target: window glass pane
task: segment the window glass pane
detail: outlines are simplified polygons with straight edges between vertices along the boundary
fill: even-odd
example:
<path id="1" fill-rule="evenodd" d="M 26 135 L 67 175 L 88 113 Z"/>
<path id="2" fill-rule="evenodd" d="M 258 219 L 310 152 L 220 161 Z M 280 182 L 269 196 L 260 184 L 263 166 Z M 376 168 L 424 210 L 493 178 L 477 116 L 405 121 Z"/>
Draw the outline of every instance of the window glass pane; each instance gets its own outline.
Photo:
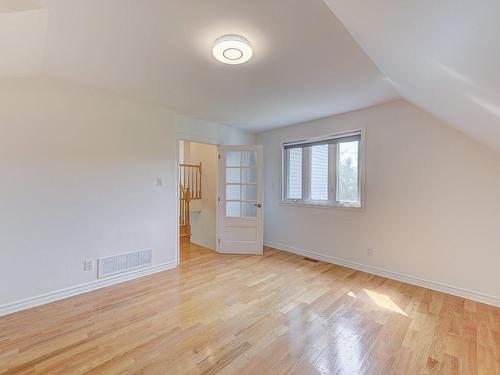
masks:
<path id="1" fill-rule="evenodd" d="M 256 164 L 256 155 L 255 151 L 244 151 L 243 153 L 242 151 L 241 160 L 242 166 L 255 166 Z"/>
<path id="2" fill-rule="evenodd" d="M 329 172 L 328 163 L 328 155 L 329 145 L 325 144 L 326 145 L 321 145 L 311 146 L 311 200 L 328 200 L 328 176 Z"/>
<path id="3" fill-rule="evenodd" d="M 238 202 L 236 202 L 226 201 L 226 216 L 229 217 L 240 217 L 241 215 L 241 208 L 239 200 Z"/>
<path id="4" fill-rule="evenodd" d="M 257 190 L 256 185 L 242 185 L 242 200 L 249 201 L 256 201 L 257 199 Z"/>
<path id="5" fill-rule="evenodd" d="M 240 192 L 240 186 L 242 185 L 226 185 L 226 200 L 239 200 L 241 199 Z"/>
<path id="6" fill-rule="evenodd" d="M 287 151 L 288 156 L 287 171 L 287 186 L 286 199 L 302 199 L 302 162 L 303 148 L 294 148 Z"/>
<path id="7" fill-rule="evenodd" d="M 256 208 L 252 202 L 242 202 L 242 217 L 251 218 L 255 218 L 256 216 Z"/>
<path id="8" fill-rule="evenodd" d="M 226 154 L 226 166 L 228 166 L 239 167 L 240 165 L 241 156 L 241 152 L 239 151 L 228 151 Z"/>
<path id="9" fill-rule="evenodd" d="M 337 172 L 337 200 L 341 202 L 359 202 L 358 179 L 358 163 L 359 141 L 354 141 L 352 142 L 338 143 Z"/>
<path id="10" fill-rule="evenodd" d="M 226 168 L 226 182 L 229 183 L 240 183 L 240 168 Z"/>
<path id="11" fill-rule="evenodd" d="M 256 183 L 256 168 L 242 168 L 242 183 Z"/>

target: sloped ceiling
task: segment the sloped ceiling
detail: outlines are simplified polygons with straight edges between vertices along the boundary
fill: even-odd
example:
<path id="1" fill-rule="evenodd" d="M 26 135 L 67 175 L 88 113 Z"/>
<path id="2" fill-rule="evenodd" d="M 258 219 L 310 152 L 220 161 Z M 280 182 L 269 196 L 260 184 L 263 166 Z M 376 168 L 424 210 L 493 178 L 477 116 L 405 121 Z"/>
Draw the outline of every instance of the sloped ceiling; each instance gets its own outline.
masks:
<path id="1" fill-rule="evenodd" d="M 155 103 L 191 116 L 255 131 L 281 126 L 348 111 L 392 100 L 399 97 L 392 86 L 321 0 L 129 0 L 48 0 L 49 18 L 45 72 L 51 75 L 129 97 Z M 215 61 L 211 52 L 215 39 L 226 34 L 239 34 L 250 40 L 254 48 L 254 58 L 246 64 L 229 66 Z"/>
<path id="2" fill-rule="evenodd" d="M 332 11 L 381 70 L 393 83 L 400 94 L 409 101 L 477 139 L 500 149 L 500 0 L 379 0 L 375 1 L 357 0 L 325 0 Z"/>
<path id="3" fill-rule="evenodd" d="M 255 131 L 268 129 L 357 109 L 402 97 L 475 138 L 500 149 L 500 0 L 307 0 L 168 0 L 0 0 L 0 78 L 30 76 L 42 73 L 144 101 L 152 102 L 188 115 Z M 255 52 L 254 59 L 241 66 L 224 66 L 211 57 L 212 43 L 218 36 L 238 32 L 252 41 Z"/>

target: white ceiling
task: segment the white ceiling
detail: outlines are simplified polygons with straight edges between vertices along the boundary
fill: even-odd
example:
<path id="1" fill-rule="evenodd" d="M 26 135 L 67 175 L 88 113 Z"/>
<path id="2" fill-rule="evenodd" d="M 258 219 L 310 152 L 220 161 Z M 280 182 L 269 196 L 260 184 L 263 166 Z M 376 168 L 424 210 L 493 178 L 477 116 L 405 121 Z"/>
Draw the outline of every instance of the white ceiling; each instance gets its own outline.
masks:
<path id="1" fill-rule="evenodd" d="M 324 0 L 375 63 L 390 79 L 403 97 L 472 136 L 499 149 L 500 147 L 500 0 L 379 0 L 375 1 L 357 0 Z"/>
<path id="2" fill-rule="evenodd" d="M 27 76 L 43 73 L 139 100 L 155 103 L 198 118 L 258 131 L 357 109 L 403 97 L 475 138 L 500 148 L 500 24 L 500 1 L 496 0 L 323 0 L 117 0 L 0 0 L 0 77 Z M 236 66 L 223 65 L 211 57 L 212 44 L 217 37 L 229 33 L 241 34 L 253 43 L 255 54 L 249 63 Z"/>
<path id="3" fill-rule="evenodd" d="M 340 113 L 392 100 L 398 97 L 393 87 L 334 16 L 322 0 L 116 0 L 48 0 L 49 19 L 45 65 L 46 73 L 129 97 L 156 103 L 191 116 L 256 131 Z M 254 48 L 254 57 L 249 63 L 236 66 L 223 65 L 212 58 L 211 51 L 215 39 L 229 33 L 239 34 L 250 40 Z"/>

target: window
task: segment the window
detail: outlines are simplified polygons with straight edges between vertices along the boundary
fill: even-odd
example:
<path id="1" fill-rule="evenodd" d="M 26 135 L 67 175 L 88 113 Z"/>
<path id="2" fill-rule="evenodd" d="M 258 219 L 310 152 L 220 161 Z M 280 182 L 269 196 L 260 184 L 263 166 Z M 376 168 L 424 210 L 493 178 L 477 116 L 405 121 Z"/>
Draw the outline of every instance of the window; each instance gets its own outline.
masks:
<path id="1" fill-rule="evenodd" d="M 290 199 L 295 199 L 302 200 L 302 156 L 303 152 L 302 148 L 293 148 L 288 151 L 288 164 L 289 168 L 287 176 L 287 197 Z"/>
<path id="2" fill-rule="evenodd" d="M 328 201 L 329 179 L 329 170 L 328 166 L 329 162 L 329 144 L 323 145 L 313 145 L 310 149 L 310 157 L 311 161 L 310 166 L 310 180 L 311 184 L 310 195 L 311 200 L 324 201 Z"/>
<path id="3" fill-rule="evenodd" d="M 283 200 L 287 202 L 338 206 L 361 207 L 361 199 L 360 156 L 361 138 L 361 131 L 314 140 L 308 140 L 284 144 L 284 173 Z"/>

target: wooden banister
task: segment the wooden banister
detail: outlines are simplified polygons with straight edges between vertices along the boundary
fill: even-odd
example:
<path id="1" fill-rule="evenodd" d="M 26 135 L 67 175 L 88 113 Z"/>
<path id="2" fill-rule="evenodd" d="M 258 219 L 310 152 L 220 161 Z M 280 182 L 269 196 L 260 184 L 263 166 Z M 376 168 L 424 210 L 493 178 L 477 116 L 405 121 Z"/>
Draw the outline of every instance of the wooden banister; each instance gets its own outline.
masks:
<path id="1" fill-rule="evenodd" d="M 180 227 L 184 229 L 181 232 L 181 236 L 190 236 L 191 234 L 190 215 L 190 211 L 191 193 L 189 188 L 185 188 L 180 184 L 180 202 L 179 200 L 180 208 L 179 215 L 180 215 L 179 219 Z"/>
<path id="2" fill-rule="evenodd" d="M 202 179 L 201 181 L 202 173 L 202 166 L 201 162 L 198 164 L 191 164 L 183 163 L 179 164 L 180 183 L 185 189 L 189 189 L 191 193 L 191 199 L 202 199 Z"/>
<path id="3" fill-rule="evenodd" d="M 201 161 L 200 164 L 187 164 L 185 163 L 179 164 L 179 171 L 180 181 L 179 185 L 180 189 L 180 209 L 179 213 L 180 217 L 179 219 L 181 230 L 181 237 L 187 237 L 191 235 L 190 214 L 190 204 L 192 199 L 201 199 L 202 195 L 201 182 Z"/>
<path id="4" fill-rule="evenodd" d="M 187 235 L 191 235 L 190 216 L 190 209 L 191 195 L 190 190 L 188 187 L 185 192 L 185 198 L 184 196 L 185 206 L 185 228 L 184 233 Z"/>

